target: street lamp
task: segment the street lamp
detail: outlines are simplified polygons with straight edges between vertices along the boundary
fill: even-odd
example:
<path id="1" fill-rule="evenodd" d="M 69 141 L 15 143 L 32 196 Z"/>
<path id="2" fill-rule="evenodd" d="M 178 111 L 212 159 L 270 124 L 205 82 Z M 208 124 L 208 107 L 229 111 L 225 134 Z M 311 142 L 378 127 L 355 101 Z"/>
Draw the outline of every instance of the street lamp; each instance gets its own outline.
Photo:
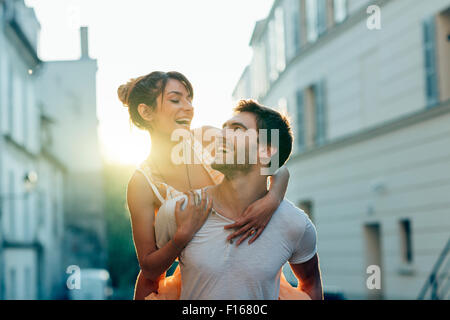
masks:
<path id="1" fill-rule="evenodd" d="M 30 171 L 25 174 L 23 182 L 27 194 L 28 193 L 32 191 L 33 191 L 37 184 L 38 178 L 38 176 L 36 172 L 34 171 Z"/>
<path id="2" fill-rule="evenodd" d="M 37 184 L 38 180 L 38 176 L 36 172 L 32 170 L 30 170 L 24 175 L 23 182 L 23 186 L 25 190 L 25 193 L 19 194 L 7 194 L 1 195 L 0 193 L 0 219 L 2 215 L 3 201 L 6 200 L 14 199 L 23 197 L 27 195 L 34 190 Z"/>

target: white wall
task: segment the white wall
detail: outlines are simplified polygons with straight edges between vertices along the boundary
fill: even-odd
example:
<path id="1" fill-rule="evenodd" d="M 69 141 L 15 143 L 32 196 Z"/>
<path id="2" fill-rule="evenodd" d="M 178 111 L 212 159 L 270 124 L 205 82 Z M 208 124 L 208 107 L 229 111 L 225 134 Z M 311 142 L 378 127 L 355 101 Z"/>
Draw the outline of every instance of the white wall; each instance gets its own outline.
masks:
<path id="1" fill-rule="evenodd" d="M 417 298 L 419 291 L 449 236 L 450 222 L 448 193 L 450 195 L 450 113 L 428 121 L 366 141 L 306 158 L 292 159 L 288 164 L 291 176 L 287 197 L 297 204 L 300 200 L 311 199 L 314 203 L 314 215 L 319 237 L 318 246 L 325 285 L 338 286 L 351 296 L 360 296 L 365 294 L 366 267 L 365 254 L 366 248 L 363 233 L 363 223 L 376 221 L 381 222 L 384 287 L 388 298 Z M 412 222 L 414 261 L 414 276 L 401 276 L 398 271 L 401 265 L 400 238 L 398 221 L 403 218 L 410 218 Z M 386 193 L 380 195 L 373 191 L 373 184 L 382 183 L 386 189 Z M 371 208 L 375 211 L 369 214 Z"/>
<path id="2" fill-rule="evenodd" d="M 307 200 L 313 200 L 313 213 L 318 232 L 318 244 L 324 285 L 342 289 L 348 298 L 366 298 L 368 291 L 366 287 L 367 247 L 364 231 L 365 224 L 375 222 L 381 223 L 382 273 L 384 298 L 415 299 L 449 237 L 450 222 L 448 194 L 450 194 L 450 112 L 438 117 L 366 140 L 311 154 L 294 156 L 288 164 L 291 175 L 287 197 L 295 203 Z M 365 17 L 353 26 L 340 25 L 341 30 L 310 48 L 291 64 L 272 86 L 261 102 L 276 108 L 282 98 L 287 98 L 287 107 L 296 133 L 296 91 L 324 79 L 326 83 L 327 138 L 330 142 L 426 109 L 423 34 L 422 24 L 425 19 L 450 6 L 450 0 L 418 1 L 394 0 L 381 7 L 382 30 L 368 31 Z M 414 262 L 409 275 L 402 275 L 400 271 L 405 269 L 401 253 L 399 221 L 404 218 L 411 219 Z M 349 15 L 366 7 L 371 1 L 349 0 Z M 376 193 L 374 186 L 385 185 L 386 193 Z"/>
<path id="3" fill-rule="evenodd" d="M 97 69 L 96 61 L 87 59 L 76 61 L 64 61 L 46 62 L 39 74 L 38 83 L 39 100 L 43 105 L 45 113 L 53 119 L 52 132 L 54 137 L 53 144 L 50 148 L 55 155 L 67 166 L 76 171 L 99 171 L 102 167 L 99 151 L 97 127 L 98 123 L 96 111 L 96 91 L 95 76 Z"/>
<path id="4" fill-rule="evenodd" d="M 63 195 L 64 183 L 62 169 L 51 160 L 42 156 L 40 142 L 40 115 L 36 92 L 36 72 L 30 74 L 22 52 L 5 36 L 3 28 L 3 19 L 0 28 L 0 192 L 2 215 L 0 238 L 11 245 L 0 250 L 2 267 L 0 271 L 0 281 L 5 283 L 5 298 L 26 299 L 38 299 L 38 279 L 42 279 L 41 298 L 52 298 L 53 290 L 65 276 L 64 270 L 60 270 L 61 249 L 63 232 Z M 24 7 L 22 2 L 17 2 L 23 15 L 20 21 L 26 33 L 32 37 L 31 42 L 35 44 L 38 30 L 38 22 L 32 19 L 32 10 Z M 38 175 L 38 182 L 34 191 L 27 193 L 24 183 L 25 175 L 34 170 Z M 33 245 L 38 239 L 43 248 L 43 272 L 38 275 L 38 252 Z M 13 104 L 9 104 L 9 87 L 13 82 Z M 10 124 L 10 112 L 14 113 L 12 131 Z M 10 271 L 15 269 L 15 277 Z M 41 195 L 46 196 L 45 200 Z"/>
<path id="5" fill-rule="evenodd" d="M 413 5 L 407 0 L 396 0 L 382 7 L 382 29 L 378 31 L 368 31 L 365 19 L 345 32 L 333 38 L 325 45 L 313 50 L 294 65 L 290 66 L 285 75 L 275 85 L 263 102 L 269 105 L 276 105 L 279 96 L 287 96 L 289 103 L 295 106 L 295 93 L 297 89 L 305 87 L 323 78 L 326 80 L 328 116 L 328 139 L 332 140 L 403 115 L 425 108 L 425 86 L 422 21 L 432 14 L 450 5 L 449 0 L 438 0 L 431 2 L 418 2 Z"/>

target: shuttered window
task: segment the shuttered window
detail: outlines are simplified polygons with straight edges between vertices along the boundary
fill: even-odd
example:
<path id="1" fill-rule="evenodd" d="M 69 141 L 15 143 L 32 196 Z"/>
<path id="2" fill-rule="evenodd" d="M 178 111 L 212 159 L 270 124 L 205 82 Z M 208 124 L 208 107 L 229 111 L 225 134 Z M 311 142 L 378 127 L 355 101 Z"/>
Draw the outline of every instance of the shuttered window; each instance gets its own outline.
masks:
<path id="1" fill-rule="evenodd" d="M 327 29 L 327 0 L 317 0 L 317 26 L 318 34 L 319 36 L 325 33 Z"/>
<path id="2" fill-rule="evenodd" d="M 296 100 L 297 109 L 296 116 L 296 142 L 299 153 L 300 152 L 304 150 L 306 145 L 305 142 L 305 103 L 304 90 L 299 90 L 297 91 Z"/>
<path id="3" fill-rule="evenodd" d="M 339 23 L 344 21 L 347 17 L 348 12 L 347 11 L 347 0 L 334 0 L 333 4 L 334 10 L 334 19 L 335 23 Z"/>
<path id="4" fill-rule="evenodd" d="M 8 68 L 8 97 L 7 101 L 8 115 L 8 131 L 7 131 L 10 135 L 11 136 L 13 135 L 14 127 L 14 103 L 15 105 L 14 96 L 14 72 L 11 65 L 9 65 Z"/>
<path id="5" fill-rule="evenodd" d="M 439 101 L 438 80 L 437 76 L 436 55 L 436 24 L 434 16 L 427 19 L 423 22 L 424 45 L 425 65 L 425 73 L 426 95 L 426 100 L 428 108 L 435 106 Z"/>
<path id="6" fill-rule="evenodd" d="M 324 144 L 326 140 L 326 111 L 325 82 L 321 81 L 314 85 L 315 106 L 315 126 L 316 130 L 315 135 L 315 145 L 319 146 Z"/>
<path id="7" fill-rule="evenodd" d="M 293 33 L 294 49 L 295 55 L 299 53 L 300 51 L 302 41 L 301 32 L 300 15 L 300 11 L 297 7 L 296 9 L 298 9 L 293 12 Z"/>
<path id="8" fill-rule="evenodd" d="M 306 0 L 306 15 L 307 34 L 307 38 L 308 42 L 314 42 L 317 40 L 318 36 L 318 27 L 317 29 L 318 24 L 317 17 L 318 19 L 317 10 L 317 4 L 318 6 L 317 0 Z"/>

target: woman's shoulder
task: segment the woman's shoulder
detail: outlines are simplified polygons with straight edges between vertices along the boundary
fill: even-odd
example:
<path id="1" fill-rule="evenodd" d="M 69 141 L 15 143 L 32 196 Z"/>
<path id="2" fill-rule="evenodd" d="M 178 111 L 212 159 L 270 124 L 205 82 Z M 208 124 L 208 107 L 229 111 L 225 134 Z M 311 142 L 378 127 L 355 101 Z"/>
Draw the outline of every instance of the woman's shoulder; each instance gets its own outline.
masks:
<path id="1" fill-rule="evenodd" d="M 155 197 L 151 189 L 148 188 L 148 182 L 145 176 L 137 169 L 133 174 L 128 182 L 127 189 L 127 197 L 128 201 L 133 200 L 142 201 L 146 202 L 153 203 L 155 199 Z"/>

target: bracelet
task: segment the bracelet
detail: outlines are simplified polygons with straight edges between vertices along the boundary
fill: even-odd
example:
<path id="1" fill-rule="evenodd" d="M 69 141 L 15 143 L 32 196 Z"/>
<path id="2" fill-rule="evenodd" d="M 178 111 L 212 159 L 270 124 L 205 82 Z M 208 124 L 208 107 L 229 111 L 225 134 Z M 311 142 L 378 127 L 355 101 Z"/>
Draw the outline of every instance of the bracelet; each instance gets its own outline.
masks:
<path id="1" fill-rule="evenodd" d="M 178 247 L 175 243 L 173 239 L 171 239 L 172 245 L 179 251 L 183 251 L 183 249 Z"/>

